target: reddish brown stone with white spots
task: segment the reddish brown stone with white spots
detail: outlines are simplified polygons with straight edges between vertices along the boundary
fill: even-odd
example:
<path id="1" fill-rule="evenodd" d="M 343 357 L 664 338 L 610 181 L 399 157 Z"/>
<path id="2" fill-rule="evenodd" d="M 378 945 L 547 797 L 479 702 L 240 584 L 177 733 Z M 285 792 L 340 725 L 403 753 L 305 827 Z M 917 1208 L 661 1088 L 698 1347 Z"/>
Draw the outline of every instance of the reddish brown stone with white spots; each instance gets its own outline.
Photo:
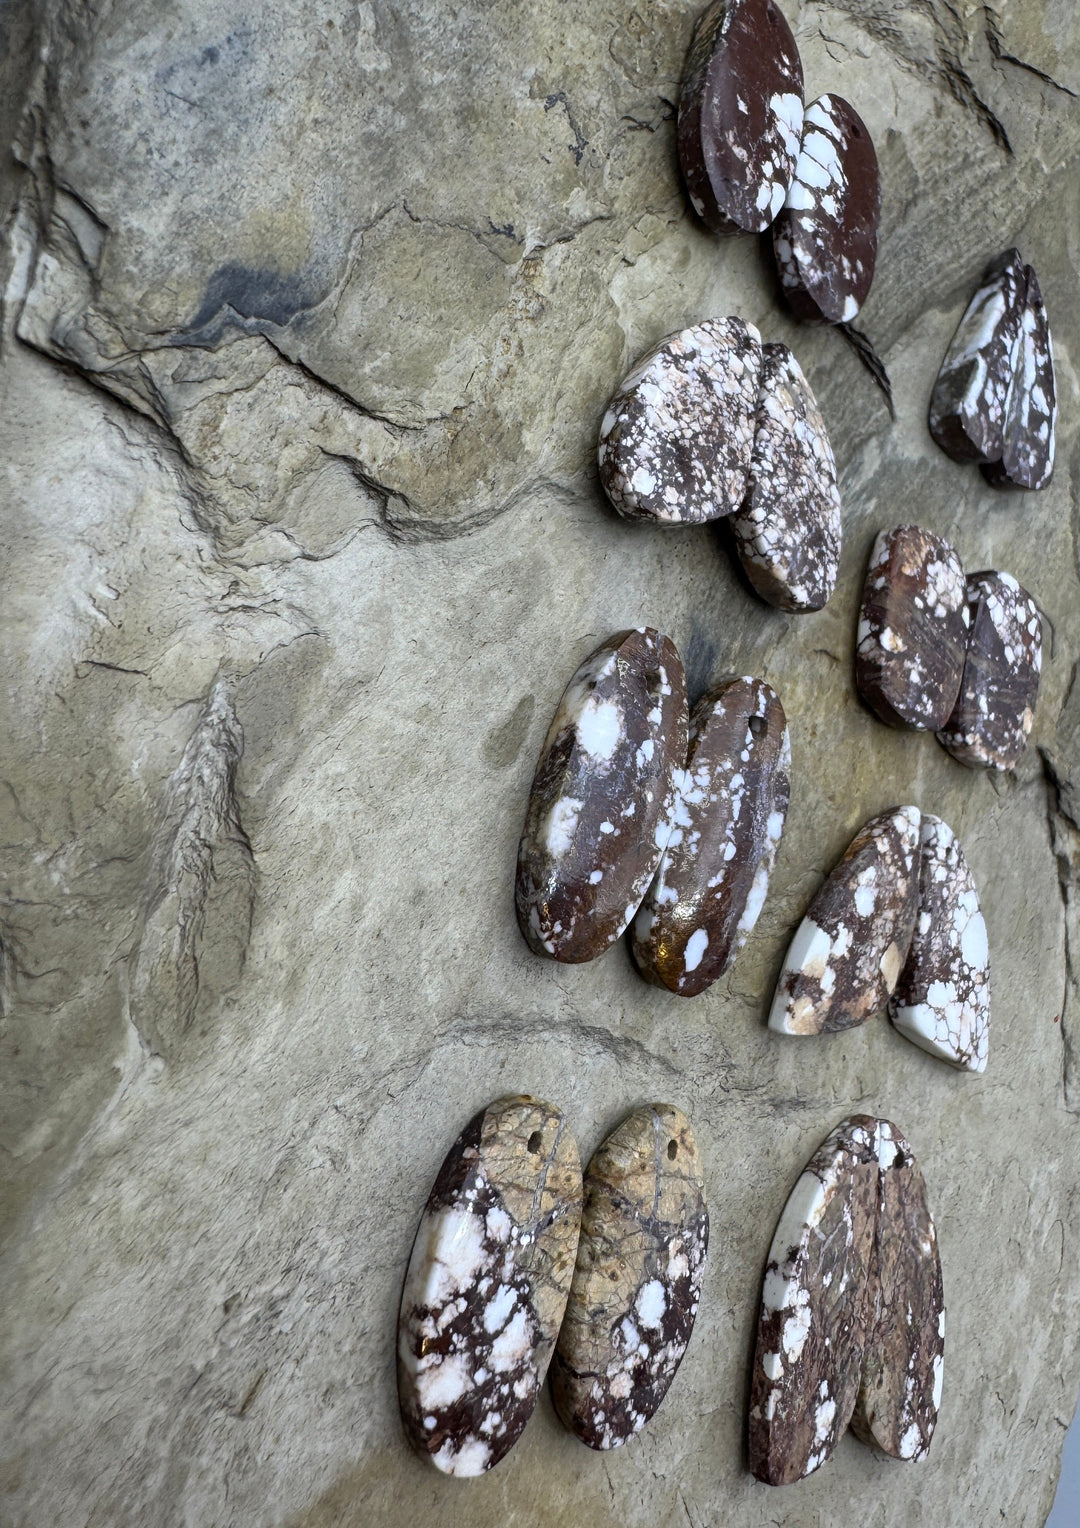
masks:
<path id="1" fill-rule="evenodd" d="M 998 462 L 1003 450 L 1007 402 L 1014 371 L 1022 310 L 1027 283 L 1019 252 L 1011 247 L 992 261 L 965 312 L 942 363 L 931 399 L 929 419 L 930 433 L 944 452 L 957 462 Z"/>
<path id="2" fill-rule="evenodd" d="M 1038 279 L 1032 267 L 1026 265 L 1023 304 L 1010 386 L 1005 406 L 1005 419 L 1000 459 L 982 467 L 985 477 L 995 487 L 1041 489 L 1050 482 L 1055 461 L 1056 387 L 1050 330 Z"/>
<path id="3" fill-rule="evenodd" d="M 972 768 L 1013 768 L 1023 752 L 1032 727 L 1040 677 L 1042 648 L 1041 619 L 1035 602 L 1010 574 L 990 571 L 970 575 L 966 584 L 970 619 L 966 656 L 959 693 L 953 712 L 936 736 L 953 757 Z"/>

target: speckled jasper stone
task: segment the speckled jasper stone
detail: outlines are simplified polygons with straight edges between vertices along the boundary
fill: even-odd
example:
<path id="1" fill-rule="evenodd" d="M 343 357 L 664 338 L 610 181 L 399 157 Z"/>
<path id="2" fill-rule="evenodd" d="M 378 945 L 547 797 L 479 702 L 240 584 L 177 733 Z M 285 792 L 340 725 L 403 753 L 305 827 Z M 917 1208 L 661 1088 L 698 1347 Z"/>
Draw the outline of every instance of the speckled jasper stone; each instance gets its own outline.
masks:
<path id="1" fill-rule="evenodd" d="M 738 508 L 746 492 L 754 430 L 754 411 L 761 361 L 761 342 L 757 329 L 735 316 L 705 322 L 669 337 L 648 355 L 624 381 L 611 402 L 602 423 L 598 452 L 600 479 L 613 506 L 623 517 L 668 525 L 696 524 L 729 514 Z"/>
<path id="2" fill-rule="evenodd" d="M 701 1161 L 689 1122 L 678 1109 L 660 1104 L 638 1109 L 599 1146 L 585 1173 L 581 1236 L 571 1291 L 551 1371 L 552 1392 L 557 1412 L 567 1426 L 588 1446 L 605 1451 L 623 1444 L 650 1420 L 668 1391 L 689 1342 L 697 1312 L 708 1241 L 709 1226 Z"/>
<path id="3" fill-rule="evenodd" d="M 1050 482 L 1055 461 L 1056 387 L 1049 325 L 1038 279 L 1031 266 L 1024 266 L 1024 296 L 1011 380 L 1005 407 L 1005 422 L 1000 460 L 983 466 L 983 474 L 994 487 L 1040 489 Z"/>
<path id="4" fill-rule="evenodd" d="M 787 951 L 770 1014 L 769 1028 L 786 1034 L 809 1035 L 847 1029 L 863 1023 L 880 1010 L 894 990 L 910 945 L 917 912 L 920 812 L 913 806 L 903 806 L 874 818 L 864 826 L 814 898 Z"/>
<path id="5" fill-rule="evenodd" d="M 783 830 L 790 792 L 790 739 L 782 704 L 767 682 L 748 677 L 726 680 L 700 700 L 691 718 L 689 755 L 676 803 L 674 827 L 659 868 L 634 922 L 632 950 L 640 972 L 650 981 L 680 995 L 693 996 L 705 990 L 723 973 L 751 933 L 763 905 Z"/>
<path id="6" fill-rule="evenodd" d="M 801 145 L 794 177 L 773 231 L 774 247 L 783 293 L 793 312 L 804 321 L 834 323 L 854 321 L 869 292 L 875 268 L 880 207 L 880 183 L 876 154 L 868 129 L 850 104 L 841 97 L 827 93 L 806 107 Z"/>
<path id="7" fill-rule="evenodd" d="M 990 1018 L 989 960 L 988 937 L 975 883 L 961 846 L 950 827 L 940 819 L 926 813 L 922 816 L 919 879 L 919 912 L 907 960 L 889 1004 L 889 1015 L 897 1029 L 921 1048 L 961 1069 L 982 1073 L 987 1064 Z"/>
<path id="8" fill-rule="evenodd" d="M 494 1467 L 516 1442 L 535 1405 L 557 1337 L 573 1273 L 581 1210 L 581 1176 L 577 1147 L 559 1110 L 527 1095 L 500 1099 L 473 1118 L 444 1161 L 417 1231 L 402 1296 L 398 1332 L 398 1388 L 403 1423 L 412 1446 L 445 1474 L 474 1477 Z"/>
<path id="9" fill-rule="evenodd" d="M 535 952 L 566 962 L 582 962 L 598 956 L 619 938 L 635 914 L 658 865 L 672 829 L 677 776 L 686 758 L 688 717 L 683 665 L 671 640 L 648 627 L 615 635 L 596 650 L 577 671 L 564 693 L 545 740 L 535 774 L 517 863 L 516 908 L 520 929 Z"/>
<path id="10" fill-rule="evenodd" d="M 1024 751 L 1033 722 L 1041 669 L 1041 620 L 1035 602 L 1010 574 L 990 571 L 969 575 L 967 589 L 970 617 L 968 643 L 959 694 L 951 716 L 936 736 L 953 757 L 972 768 L 1013 768 Z"/>
<path id="11" fill-rule="evenodd" d="M 811 611 L 823 608 L 833 592 L 838 575 L 842 540 L 841 504 L 834 457 L 826 426 L 812 391 L 793 353 L 782 343 L 765 344 L 757 400 L 749 492 L 731 522 L 742 567 L 755 590 L 766 602 L 788 611 Z"/>
<path id="12" fill-rule="evenodd" d="M 700 217 L 714 231 L 725 234 L 763 232 L 777 215 L 789 187 L 797 158 L 803 118 L 803 72 L 796 44 L 785 18 L 772 0 L 716 0 L 698 20 L 687 61 L 680 97 L 678 120 L 679 158 L 691 203 Z"/>
<path id="13" fill-rule="evenodd" d="M 953 459 L 960 462 L 994 462 L 1000 460 L 1004 438 L 1006 402 L 1013 374 L 1026 279 L 1018 250 L 1010 247 L 991 263 L 963 316 L 940 368 L 930 403 L 929 426 L 935 442 Z"/>
<path id="14" fill-rule="evenodd" d="M 958 554 L 947 541 L 922 527 L 909 525 L 878 534 L 869 560 L 859 620 L 855 664 L 856 685 L 860 695 L 882 720 L 891 725 L 930 730 L 940 729 L 950 716 L 958 694 L 964 665 L 969 618 L 965 576 Z"/>

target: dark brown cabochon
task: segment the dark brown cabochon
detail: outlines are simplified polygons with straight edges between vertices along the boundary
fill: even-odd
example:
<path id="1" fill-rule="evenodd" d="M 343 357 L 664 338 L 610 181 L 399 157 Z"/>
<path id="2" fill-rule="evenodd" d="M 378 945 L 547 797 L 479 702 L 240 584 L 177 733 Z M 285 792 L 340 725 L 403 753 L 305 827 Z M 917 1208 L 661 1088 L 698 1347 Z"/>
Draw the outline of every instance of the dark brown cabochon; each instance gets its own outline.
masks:
<path id="1" fill-rule="evenodd" d="M 816 895 L 787 952 L 769 1016 L 769 1028 L 782 1033 L 804 1035 L 847 1029 L 861 1024 L 879 1011 L 895 987 L 910 945 L 917 909 L 920 812 L 911 805 L 877 816 L 864 826 Z"/>
<path id="2" fill-rule="evenodd" d="M 1000 461 L 982 468 L 987 480 L 996 487 L 1044 488 L 1050 481 L 1054 465 L 1056 413 L 1056 389 L 1050 330 L 1039 283 L 1032 267 L 1024 267 L 1025 287 L 1019 339 L 1008 398 L 1006 402 L 1004 434 Z"/>
<path id="3" fill-rule="evenodd" d="M 934 1432 L 941 1395 L 945 1316 L 941 1267 L 934 1225 L 927 1204 L 925 1182 L 907 1142 L 894 1125 L 882 1119 L 877 1126 L 879 1164 L 879 1206 L 867 1293 L 867 1333 L 861 1385 L 851 1425 L 858 1438 L 895 1458 L 918 1461 L 926 1456 Z"/>
<path id="4" fill-rule="evenodd" d="M 474 1477 L 497 1465 L 516 1441 L 534 1408 L 559 1331 L 575 1263 L 581 1208 L 581 1175 L 577 1147 L 559 1109 L 532 1097 L 502 1098 L 474 1117 L 451 1149 L 440 1170 L 417 1231 L 402 1295 L 398 1331 L 398 1388 L 403 1425 L 413 1447 L 446 1474 Z"/>
<path id="5" fill-rule="evenodd" d="M 1007 399 L 1015 365 L 1026 279 L 1018 250 L 1010 247 L 992 261 L 963 316 L 940 368 L 930 403 L 929 427 L 935 442 L 953 459 L 960 462 L 997 462 L 1003 449 Z"/>
<path id="6" fill-rule="evenodd" d="M 816 1152 L 794 1188 L 776 1228 L 765 1273 L 752 1376 L 748 1437 L 749 1466 L 756 1478 L 772 1485 L 789 1484 L 810 1474 L 828 1458 L 849 1421 L 859 1391 L 867 1313 L 866 1292 L 878 1199 L 877 1121 L 859 1114 L 839 1125 Z"/>
<path id="7" fill-rule="evenodd" d="M 633 954 L 646 979 L 684 997 L 701 993 L 722 974 L 750 934 L 762 907 L 781 838 L 790 792 L 790 740 L 782 705 L 769 684 L 751 677 L 725 681 L 700 700 L 691 718 L 689 756 L 675 810 L 675 824 L 663 859 L 633 925 Z"/>
<path id="8" fill-rule="evenodd" d="M 969 619 L 965 575 L 956 550 L 937 534 L 918 526 L 903 526 L 878 534 L 868 566 L 858 627 L 855 667 L 856 686 L 861 696 L 882 720 L 891 725 L 928 730 L 939 730 L 950 716 L 958 694 L 964 663 Z"/>
<path id="9" fill-rule="evenodd" d="M 988 571 L 969 575 L 967 586 L 970 620 L 967 650 L 959 694 L 952 714 L 937 738 L 955 759 L 971 767 L 1007 769 L 1015 765 L 1024 751 L 1033 721 L 1041 668 L 1041 621 L 1035 602 L 1010 574 Z"/>
<path id="10" fill-rule="evenodd" d="M 659 1104 L 637 1110 L 597 1149 L 585 1174 L 582 1232 L 572 1286 L 551 1371 L 552 1394 L 559 1417 L 583 1442 L 598 1450 L 620 1446 L 651 1419 L 668 1391 L 689 1342 L 697 1312 L 708 1241 L 708 1222 L 702 1166 L 688 1119 L 675 1107 Z"/>
<path id="11" fill-rule="evenodd" d="M 626 518 L 668 525 L 696 524 L 729 514 L 738 508 L 746 492 L 754 433 L 754 412 L 761 361 L 761 342 L 758 330 L 738 317 L 706 321 L 667 338 L 630 373 L 613 398 L 602 422 L 598 451 L 600 478 L 613 507 Z"/>
<path id="12" fill-rule="evenodd" d="M 763 232 L 778 214 L 791 180 L 798 152 L 803 114 L 803 78 L 801 62 L 790 28 L 773 0 L 718 0 L 699 18 L 685 68 L 678 115 L 678 144 L 680 161 L 690 200 L 699 216 L 717 233 Z"/>
<path id="13" fill-rule="evenodd" d="M 577 671 L 564 693 L 541 751 L 519 848 L 516 883 L 516 910 L 521 931 L 535 952 L 568 962 L 587 961 L 602 953 L 618 938 L 635 914 L 665 848 L 671 828 L 676 776 L 686 757 L 688 716 L 683 665 L 672 642 L 654 629 L 618 633 L 596 650 Z"/>
<path id="14" fill-rule="evenodd" d="M 800 153 L 791 185 L 774 229 L 774 248 L 784 294 L 795 315 L 807 321 L 833 323 L 853 321 L 869 293 L 875 267 L 880 206 L 880 185 L 877 158 L 868 129 L 847 101 L 828 93 L 806 107 Z"/>
<path id="15" fill-rule="evenodd" d="M 841 507 L 834 456 L 825 423 L 812 391 L 793 353 L 776 341 L 765 345 L 758 393 L 749 492 L 741 508 L 730 518 L 738 552 L 747 576 L 757 593 L 770 604 L 789 611 L 810 611 L 822 608 L 833 592 L 838 574 L 842 540 Z"/>

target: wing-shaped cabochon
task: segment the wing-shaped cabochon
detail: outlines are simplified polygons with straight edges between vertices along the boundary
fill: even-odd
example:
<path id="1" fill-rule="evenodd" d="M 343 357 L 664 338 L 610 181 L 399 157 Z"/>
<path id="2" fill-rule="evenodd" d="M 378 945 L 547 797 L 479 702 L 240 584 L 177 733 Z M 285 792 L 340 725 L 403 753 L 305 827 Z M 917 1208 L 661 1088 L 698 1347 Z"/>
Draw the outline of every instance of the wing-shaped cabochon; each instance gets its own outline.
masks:
<path id="1" fill-rule="evenodd" d="M 1014 768 L 1025 748 L 1033 722 L 1041 669 L 1041 619 L 1035 602 L 1010 574 L 990 571 L 968 576 L 969 632 L 962 679 L 953 712 L 936 737 L 953 757 L 971 768 Z"/>

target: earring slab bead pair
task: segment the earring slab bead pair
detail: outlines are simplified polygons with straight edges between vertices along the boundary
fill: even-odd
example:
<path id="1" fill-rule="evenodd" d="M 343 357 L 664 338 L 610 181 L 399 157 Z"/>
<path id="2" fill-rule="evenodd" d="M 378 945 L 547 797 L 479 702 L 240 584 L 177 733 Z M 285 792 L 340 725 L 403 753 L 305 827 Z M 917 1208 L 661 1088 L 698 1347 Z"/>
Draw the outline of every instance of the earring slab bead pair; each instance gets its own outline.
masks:
<path id="1" fill-rule="evenodd" d="M 558 1108 L 523 1094 L 498 1100 L 472 1119 L 443 1162 L 416 1234 L 402 1296 L 398 1332 L 398 1390 L 404 1429 L 415 1450 L 449 1476 L 473 1477 L 493 1469 L 518 1439 L 533 1410 L 554 1351 L 553 1392 L 557 1411 L 568 1427 L 593 1448 L 616 1448 L 644 1426 L 664 1399 L 693 1331 L 708 1240 L 708 1222 L 700 1160 L 689 1123 L 680 1111 L 664 1104 L 633 1112 L 597 1150 L 582 1180 L 577 1147 Z"/>

